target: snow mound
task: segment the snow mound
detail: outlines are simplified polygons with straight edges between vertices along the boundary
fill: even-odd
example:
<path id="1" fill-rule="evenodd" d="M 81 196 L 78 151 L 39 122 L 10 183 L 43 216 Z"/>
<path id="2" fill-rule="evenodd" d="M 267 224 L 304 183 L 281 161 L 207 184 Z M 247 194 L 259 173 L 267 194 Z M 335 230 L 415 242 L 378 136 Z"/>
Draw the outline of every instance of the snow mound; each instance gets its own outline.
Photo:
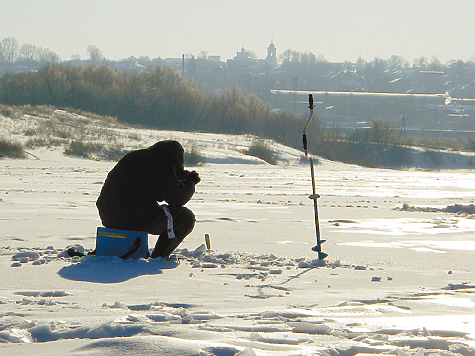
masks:
<path id="1" fill-rule="evenodd" d="M 225 269 L 226 267 L 238 265 L 245 269 L 253 270 L 249 272 L 231 273 L 237 279 L 247 280 L 254 278 L 263 281 L 271 275 L 281 275 L 284 269 L 294 268 L 309 269 L 320 267 L 336 268 L 341 266 L 339 261 L 327 262 L 313 258 L 298 258 L 276 256 L 272 254 L 260 255 L 238 252 L 219 253 L 211 250 L 206 250 L 204 243 L 192 251 L 185 249 L 177 249 L 171 257 L 166 259 L 161 258 L 151 259 L 122 260 L 118 257 L 87 255 L 83 257 L 68 257 L 67 252 L 69 246 L 44 259 L 44 264 L 54 261 L 63 261 L 72 263 L 61 268 L 58 273 L 61 277 L 72 280 L 102 283 L 119 283 L 143 275 L 161 274 L 163 269 L 175 268 L 181 263 L 186 263 L 197 269 Z M 33 250 L 21 252 L 24 253 L 39 253 Z M 80 246 L 86 253 L 90 251 Z M 32 263 L 36 266 L 40 266 L 41 264 Z"/>
<path id="2" fill-rule="evenodd" d="M 475 204 L 462 205 L 464 204 L 456 204 L 447 206 L 442 208 L 432 207 L 420 207 L 412 206 L 405 202 L 401 208 L 396 208 L 396 210 L 406 211 L 413 212 L 443 212 L 460 214 L 475 214 Z"/>

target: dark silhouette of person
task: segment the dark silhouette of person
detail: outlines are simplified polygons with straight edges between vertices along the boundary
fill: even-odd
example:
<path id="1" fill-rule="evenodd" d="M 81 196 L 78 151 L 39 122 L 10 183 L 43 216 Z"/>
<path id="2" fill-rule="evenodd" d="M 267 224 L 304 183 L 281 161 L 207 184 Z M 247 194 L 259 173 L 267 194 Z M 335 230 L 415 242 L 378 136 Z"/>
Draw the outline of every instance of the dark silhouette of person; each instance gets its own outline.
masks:
<path id="1" fill-rule="evenodd" d="M 160 141 L 148 148 L 131 151 L 124 156 L 113 168 L 108 174 L 96 203 L 103 225 L 108 228 L 127 230 L 143 231 L 159 236 L 151 256 L 152 258 L 169 256 L 188 234 L 193 230 L 195 223 L 195 217 L 192 211 L 184 206 L 191 198 L 195 191 L 195 185 L 199 183 L 201 179 L 196 171 L 189 171 L 184 169 L 184 149 L 178 141 Z M 168 204 L 158 204 L 164 201 Z"/>

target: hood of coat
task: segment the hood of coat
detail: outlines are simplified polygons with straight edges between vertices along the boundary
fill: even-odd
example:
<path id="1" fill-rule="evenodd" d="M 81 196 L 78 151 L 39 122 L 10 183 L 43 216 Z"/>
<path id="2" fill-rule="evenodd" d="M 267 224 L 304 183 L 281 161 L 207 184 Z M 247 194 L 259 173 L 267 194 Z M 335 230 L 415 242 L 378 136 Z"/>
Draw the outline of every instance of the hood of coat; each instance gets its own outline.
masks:
<path id="1" fill-rule="evenodd" d="M 169 140 L 167 141 L 159 141 L 149 148 L 151 152 L 155 155 L 162 161 L 169 165 L 174 169 L 176 173 L 183 172 L 184 168 L 184 149 L 178 141 Z"/>

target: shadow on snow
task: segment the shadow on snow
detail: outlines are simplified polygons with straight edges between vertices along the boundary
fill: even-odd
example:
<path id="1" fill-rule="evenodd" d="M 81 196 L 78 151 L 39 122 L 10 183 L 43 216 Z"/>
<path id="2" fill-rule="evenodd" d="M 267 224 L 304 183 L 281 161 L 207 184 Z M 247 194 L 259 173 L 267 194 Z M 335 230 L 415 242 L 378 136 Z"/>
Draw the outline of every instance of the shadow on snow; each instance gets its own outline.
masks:
<path id="1" fill-rule="evenodd" d="M 179 263 L 175 260 L 169 261 L 161 258 L 145 260 L 146 259 L 124 260 L 118 257 L 100 256 L 84 256 L 78 262 L 62 268 L 57 272 L 60 276 L 66 279 L 78 281 L 82 281 L 100 283 L 116 283 L 123 282 L 142 275 L 150 275 L 161 274 L 163 269 L 168 269 L 176 267 Z"/>

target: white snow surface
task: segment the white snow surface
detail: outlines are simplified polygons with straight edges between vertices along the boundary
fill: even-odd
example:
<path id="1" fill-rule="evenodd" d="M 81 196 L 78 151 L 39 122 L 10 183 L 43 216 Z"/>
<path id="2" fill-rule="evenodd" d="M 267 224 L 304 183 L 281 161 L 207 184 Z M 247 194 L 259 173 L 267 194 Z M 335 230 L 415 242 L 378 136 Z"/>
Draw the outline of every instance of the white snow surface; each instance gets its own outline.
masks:
<path id="1" fill-rule="evenodd" d="M 475 355 L 475 228 L 474 209 L 475 173 L 469 169 L 431 171 L 370 169 L 322 160 L 315 168 L 321 235 L 326 241 L 322 249 L 329 255 L 324 264 L 310 248 L 315 245 L 315 228 L 309 165 L 299 162 L 302 152 L 273 144 L 281 159 L 279 165 L 273 166 L 239 152 L 252 142 L 248 137 L 135 130 L 143 139 L 136 145 L 146 147 L 160 139 L 170 138 L 194 143 L 208 162 L 195 168 L 203 178 L 188 206 L 196 213 L 197 226 L 174 253 L 174 260 L 124 260 L 114 257 L 66 257 L 65 248 L 74 245 L 87 251 L 94 249 L 96 228 L 101 225 L 95 205 L 103 181 L 114 163 L 65 157 L 59 149 L 37 149 L 25 160 L 0 159 L 0 355 L 300 355 L 347 356 L 361 354 L 418 355 Z M 204 234 L 210 235 L 211 249 L 204 247 Z M 149 236 L 149 246 L 153 247 L 156 237 Z"/>

